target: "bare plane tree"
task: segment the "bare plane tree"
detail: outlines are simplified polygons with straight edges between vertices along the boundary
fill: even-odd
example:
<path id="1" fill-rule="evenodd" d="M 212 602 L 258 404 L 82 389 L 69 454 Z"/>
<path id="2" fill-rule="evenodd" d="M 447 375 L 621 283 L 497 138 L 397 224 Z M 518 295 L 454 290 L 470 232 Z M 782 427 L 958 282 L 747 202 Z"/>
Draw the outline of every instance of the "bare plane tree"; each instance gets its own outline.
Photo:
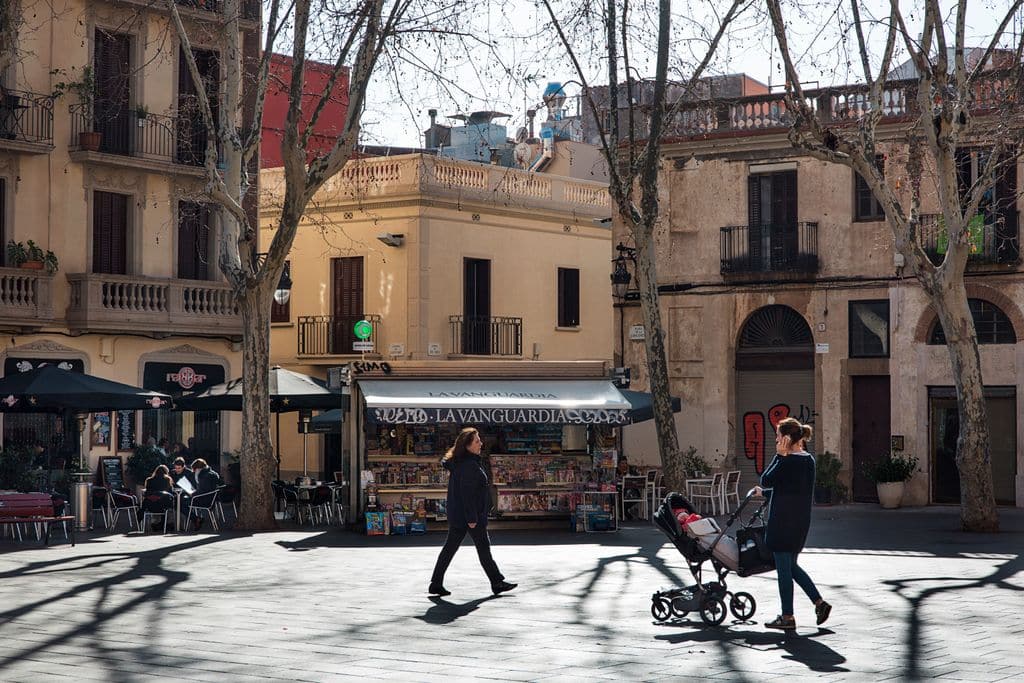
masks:
<path id="1" fill-rule="evenodd" d="M 658 296 L 655 229 L 659 222 L 658 180 L 665 123 L 684 100 L 696 91 L 723 38 L 749 4 L 748 0 L 733 0 L 710 29 L 699 29 L 695 21 L 686 27 L 694 33 L 686 38 L 699 45 L 694 61 L 675 68 L 686 72 L 670 83 L 670 59 L 680 47 L 673 37 L 673 15 L 670 0 L 606 0 L 603 6 L 593 3 L 574 4 L 543 0 L 547 13 L 583 87 L 583 106 L 598 126 L 601 150 L 609 168 L 609 187 L 616 219 L 627 227 L 636 249 L 636 275 L 645 333 L 645 351 L 660 457 L 668 486 L 678 490 L 686 480 L 671 403 L 666 350 Z M 639 97 L 640 81 L 634 76 L 638 59 L 634 51 L 643 43 L 654 57 L 655 69 L 650 97 Z M 600 62 L 607 73 L 607 98 L 597 98 L 586 67 L 589 60 Z M 596 34 L 604 36 L 604 48 L 591 48 Z M 563 14 L 555 6 L 569 5 Z M 690 15 L 697 16 L 696 8 L 688 7 Z M 713 3 L 705 8 L 713 15 Z"/>
<path id="2" fill-rule="evenodd" d="M 257 65 L 245 63 L 239 22 L 243 0 L 223 0 L 223 23 L 221 41 L 224 81 L 220 90 L 222 102 L 211 102 L 205 88 L 196 87 L 197 105 L 207 132 L 203 155 L 206 174 L 203 196 L 219 210 L 220 226 L 217 262 L 233 289 L 243 322 L 243 396 L 241 468 L 242 478 L 251 484 L 243 488 L 238 525 L 248 530 L 275 527 L 270 486 L 276 464 L 271 445 L 268 389 L 270 313 L 272 298 L 303 215 L 316 192 L 352 158 L 359 140 L 361 119 L 369 87 L 381 57 L 393 48 L 401 50 L 418 35 L 443 33 L 461 0 L 440 3 L 417 0 L 272 0 L 266 3 L 263 52 Z M 286 38 L 291 47 L 291 72 L 288 87 L 288 110 L 283 135 L 284 189 L 275 234 L 262 259 L 256 253 L 258 230 L 246 210 L 246 200 L 255 184 L 250 172 L 259 150 L 262 113 L 268 87 L 271 54 Z M 308 152 L 314 127 L 347 69 L 348 85 L 347 115 L 330 152 L 319 155 Z M 303 88 L 307 55 L 313 50 L 332 55 L 333 67 L 327 86 L 309 111 L 309 94 Z M 185 22 L 178 12 L 176 0 L 166 0 L 193 84 L 203 82 Z M 245 102 L 255 102 L 252 120 L 242 123 Z"/>
<path id="3" fill-rule="evenodd" d="M 0 4 L 0 78 L 9 67 L 15 63 L 17 55 L 17 39 L 19 28 L 22 22 L 21 5 L 20 0 L 3 0 Z"/>
<path id="4" fill-rule="evenodd" d="M 1020 112 L 1023 40 L 1008 50 L 998 50 L 1006 38 L 1006 29 L 1021 6 L 1021 0 L 1012 1 L 994 17 L 997 27 L 981 54 L 968 61 L 969 47 L 966 43 L 968 0 L 961 0 L 947 17 L 936 0 L 925 0 L 920 34 L 910 32 L 899 0 L 890 0 L 887 17 L 878 22 L 887 37 L 880 56 L 872 51 L 863 30 L 869 11 L 856 0 L 850 2 L 868 100 L 852 125 L 830 127 L 813 109 L 811 98 L 805 96 L 790 48 L 789 33 L 780 0 L 766 0 L 774 34 L 784 62 L 787 88 L 786 107 L 792 115 L 789 137 L 794 146 L 818 159 L 847 166 L 863 177 L 883 208 L 897 250 L 927 296 L 944 331 L 955 383 L 960 426 L 956 458 L 960 475 L 962 528 L 972 531 L 998 531 L 999 523 L 993 490 L 988 427 L 977 336 L 965 289 L 965 271 L 975 238 L 972 223 L 986 194 L 1009 165 L 1015 165 L 1022 153 Z M 906 151 L 907 188 L 889 180 L 876 162 L 880 122 L 891 104 L 895 88 L 907 93 L 906 107 L 913 115 L 901 131 Z M 948 244 L 941 259 L 934 263 L 923 246 L 922 196 L 929 193 L 938 204 L 942 231 Z M 962 178 L 957 152 L 984 145 L 986 149 L 975 180 Z M 901 48 L 911 58 L 914 74 L 910 81 L 893 82 L 891 72 L 892 55 Z M 979 13 L 993 13 L 992 7 L 977 2 Z"/>

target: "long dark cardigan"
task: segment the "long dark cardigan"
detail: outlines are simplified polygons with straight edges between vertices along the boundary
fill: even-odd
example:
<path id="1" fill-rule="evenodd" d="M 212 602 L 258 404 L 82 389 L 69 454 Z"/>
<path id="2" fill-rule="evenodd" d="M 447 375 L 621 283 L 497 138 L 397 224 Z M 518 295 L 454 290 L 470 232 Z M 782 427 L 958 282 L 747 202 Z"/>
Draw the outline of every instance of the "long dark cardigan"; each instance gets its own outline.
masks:
<path id="1" fill-rule="evenodd" d="M 765 489 L 770 489 L 769 513 L 765 539 L 767 547 L 772 551 L 798 553 L 803 549 L 809 529 L 815 477 L 815 462 L 813 456 L 806 452 L 796 452 L 785 456 L 777 455 L 761 476 L 761 486 Z"/>
<path id="2" fill-rule="evenodd" d="M 488 477 L 483 468 L 480 456 L 468 453 L 460 457 L 443 461 L 443 465 L 450 473 L 446 504 L 449 527 L 456 528 L 467 527 L 469 523 L 475 523 L 482 527 L 486 526 L 490 507 L 490 495 Z"/>

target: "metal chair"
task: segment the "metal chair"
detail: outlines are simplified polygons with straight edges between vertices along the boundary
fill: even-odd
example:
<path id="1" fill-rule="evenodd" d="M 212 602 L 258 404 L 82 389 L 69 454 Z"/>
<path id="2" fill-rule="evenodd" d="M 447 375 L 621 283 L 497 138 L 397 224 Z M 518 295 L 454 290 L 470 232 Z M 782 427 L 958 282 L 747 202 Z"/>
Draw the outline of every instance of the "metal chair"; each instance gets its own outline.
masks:
<path id="1" fill-rule="evenodd" d="M 708 501 L 711 506 L 712 515 L 717 515 L 719 505 L 722 501 L 722 496 L 723 474 L 720 472 L 714 474 L 710 482 L 706 483 L 694 483 L 690 485 L 689 490 L 691 501 L 699 506 L 701 501 Z"/>
<path id="2" fill-rule="evenodd" d="M 221 518 L 222 522 L 226 523 L 226 519 L 224 509 L 224 505 L 230 505 L 235 519 L 237 520 L 238 514 L 235 501 L 237 496 L 237 490 L 234 485 L 225 484 L 218 487 L 219 494 L 217 498 L 216 506 Z"/>
<path id="3" fill-rule="evenodd" d="M 162 512 L 143 511 L 141 526 L 143 534 L 147 533 L 153 520 L 157 518 L 161 518 L 163 523 L 163 529 L 162 533 L 167 534 L 167 529 L 168 517 L 172 514 L 172 510 L 166 510 Z"/>
<path id="4" fill-rule="evenodd" d="M 649 503 L 648 510 L 653 511 L 657 509 L 665 495 L 664 477 L 663 472 L 659 469 L 648 470 L 648 475 L 647 495 Z"/>
<path id="5" fill-rule="evenodd" d="M 135 530 L 141 530 L 138 513 L 138 499 L 134 495 L 121 492 L 115 492 L 108 489 L 107 491 L 108 505 L 111 515 L 109 528 L 116 530 L 118 520 L 121 513 L 124 512 L 129 524 L 129 532 L 134 521 Z"/>
<path id="6" fill-rule="evenodd" d="M 727 473 L 722 490 L 722 501 L 724 512 L 728 513 L 730 510 L 729 502 L 730 498 L 734 498 L 736 507 L 740 505 L 739 482 L 741 473 L 738 469 Z"/>
<path id="7" fill-rule="evenodd" d="M 95 514 L 98 510 L 102 518 L 104 527 L 110 529 L 110 521 L 108 495 L 108 490 L 104 487 L 94 487 L 92 490 L 91 512 Z"/>
<path id="8" fill-rule="evenodd" d="M 186 527 L 193 517 L 194 512 L 198 518 L 203 512 L 209 518 L 215 531 L 219 531 L 215 510 L 216 501 L 219 490 L 215 490 L 207 493 L 192 496 L 186 518 Z"/>
<path id="9" fill-rule="evenodd" d="M 625 512 L 627 504 L 637 503 L 641 503 L 641 518 L 648 519 L 647 508 L 646 481 L 646 477 L 642 476 L 624 476 L 622 479 L 622 494 L 620 498 L 620 505 L 621 519 L 625 519 Z"/>

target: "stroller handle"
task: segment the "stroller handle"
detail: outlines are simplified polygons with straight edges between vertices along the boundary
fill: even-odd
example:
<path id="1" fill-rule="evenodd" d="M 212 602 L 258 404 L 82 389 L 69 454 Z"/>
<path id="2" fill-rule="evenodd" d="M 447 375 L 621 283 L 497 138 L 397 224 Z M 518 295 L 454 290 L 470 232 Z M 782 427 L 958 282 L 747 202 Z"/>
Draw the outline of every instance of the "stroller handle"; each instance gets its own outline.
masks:
<path id="1" fill-rule="evenodd" d="M 754 497 L 757 493 L 757 487 L 756 487 L 749 490 L 746 495 L 745 498 L 749 500 L 750 498 Z"/>

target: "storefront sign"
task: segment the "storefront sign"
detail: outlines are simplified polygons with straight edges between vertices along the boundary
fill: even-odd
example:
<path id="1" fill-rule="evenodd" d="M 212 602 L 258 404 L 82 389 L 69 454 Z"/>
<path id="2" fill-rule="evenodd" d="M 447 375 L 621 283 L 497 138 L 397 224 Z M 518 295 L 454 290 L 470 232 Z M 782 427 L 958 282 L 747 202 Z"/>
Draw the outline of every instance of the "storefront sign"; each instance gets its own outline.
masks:
<path id="1" fill-rule="evenodd" d="M 143 376 L 143 388 L 179 396 L 185 393 L 198 393 L 211 386 L 224 382 L 225 378 L 225 370 L 221 365 L 185 363 L 147 362 L 144 367 Z"/>
<path id="2" fill-rule="evenodd" d="M 136 415 L 135 411 L 125 410 L 117 411 L 117 452 L 124 452 L 132 451 L 136 444 Z"/>
<path id="3" fill-rule="evenodd" d="M 394 408 L 368 408 L 367 417 L 371 422 L 390 424 L 435 424 L 439 423 L 460 424 L 590 424 L 620 425 L 628 423 L 628 412 L 617 410 L 585 409 L 528 409 L 508 407 L 498 408 L 421 408 L 398 407 Z"/>
<path id="4" fill-rule="evenodd" d="M 358 375 L 368 375 L 377 374 L 390 375 L 392 370 L 391 365 L 387 362 L 368 362 L 358 361 L 350 364 L 351 374 Z"/>
<path id="5" fill-rule="evenodd" d="M 26 372 L 47 365 L 55 365 L 63 369 L 77 372 L 84 373 L 84 362 L 80 359 L 27 358 L 23 357 L 7 357 L 4 363 L 4 376 L 8 376 L 21 372 Z"/>

